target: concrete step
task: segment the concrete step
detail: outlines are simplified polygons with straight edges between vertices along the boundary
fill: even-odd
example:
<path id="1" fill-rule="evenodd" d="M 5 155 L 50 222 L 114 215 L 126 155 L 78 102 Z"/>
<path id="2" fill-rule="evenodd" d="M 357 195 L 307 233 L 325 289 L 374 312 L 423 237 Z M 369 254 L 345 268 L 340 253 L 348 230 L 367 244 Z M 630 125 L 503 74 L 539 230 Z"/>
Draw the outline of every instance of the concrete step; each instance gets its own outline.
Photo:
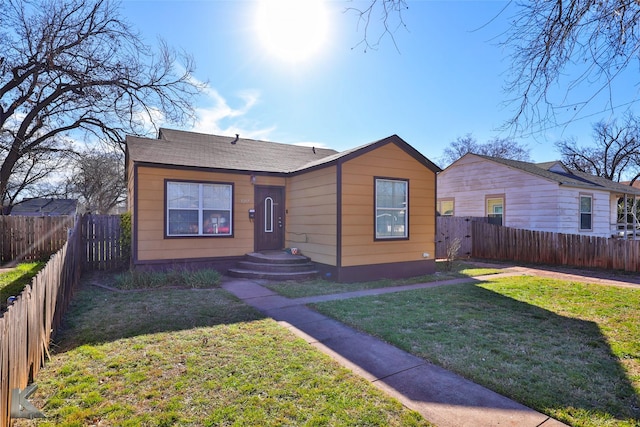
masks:
<path id="1" fill-rule="evenodd" d="M 228 270 L 227 275 L 234 277 L 253 279 L 261 279 L 278 281 L 297 280 L 307 280 L 315 277 L 319 274 L 310 258 L 302 255 L 293 255 L 285 251 L 279 250 L 256 252 L 246 254 L 245 259 L 239 262 L 236 267 Z"/>
<path id="2" fill-rule="evenodd" d="M 310 258 L 302 255 L 293 255 L 281 250 L 279 251 L 252 252 L 245 255 L 245 260 L 258 263 L 281 264 L 302 264 L 311 262 Z"/>
<path id="3" fill-rule="evenodd" d="M 274 272 L 242 269 L 238 268 L 232 268 L 227 271 L 227 274 L 232 277 L 246 278 L 251 279 L 261 279 L 277 281 L 300 280 L 306 280 L 314 278 L 320 273 L 316 270 L 308 270 L 297 272 Z"/>
<path id="4" fill-rule="evenodd" d="M 254 262 L 248 260 L 238 262 L 236 268 L 246 270 L 252 270 L 268 272 L 302 272 L 315 269 L 314 264 L 310 262 L 282 263 Z"/>

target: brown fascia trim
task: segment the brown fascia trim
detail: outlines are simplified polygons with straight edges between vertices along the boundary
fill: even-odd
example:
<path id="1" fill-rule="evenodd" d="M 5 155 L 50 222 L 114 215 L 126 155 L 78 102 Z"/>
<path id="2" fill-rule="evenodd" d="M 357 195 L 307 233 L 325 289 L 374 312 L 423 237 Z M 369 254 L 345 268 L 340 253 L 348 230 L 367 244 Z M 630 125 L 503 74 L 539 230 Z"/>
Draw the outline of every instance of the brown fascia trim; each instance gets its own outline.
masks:
<path id="1" fill-rule="evenodd" d="M 336 165 L 336 261 L 336 267 L 339 271 L 342 265 L 342 175 L 343 163 L 340 158 Z"/>
<path id="2" fill-rule="evenodd" d="M 385 143 L 393 142 L 394 143 L 406 152 L 417 161 L 429 169 L 436 174 L 443 170 L 438 166 L 432 162 L 421 153 L 397 135 L 393 135 L 381 141 L 392 140 Z"/>
<path id="3" fill-rule="evenodd" d="M 290 174 L 285 172 L 274 172 L 262 171 L 242 170 L 232 169 L 214 168 L 190 166 L 144 162 L 134 162 L 134 166 L 139 166 L 160 169 L 183 170 L 204 172 L 217 173 L 223 173 L 243 175 L 269 176 L 284 177 L 290 176 Z"/>
<path id="4" fill-rule="evenodd" d="M 133 170 L 133 213 L 132 234 L 132 249 L 133 257 L 132 261 L 135 265 L 138 259 L 138 165 L 134 162 L 132 170 Z"/>
<path id="5" fill-rule="evenodd" d="M 292 175 L 295 175 L 308 172 L 317 169 L 344 162 L 375 150 L 387 144 L 392 143 L 394 144 L 404 151 L 421 164 L 436 174 L 443 170 L 435 164 L 397 135 L 396 134 L 370 144 L 350 153 L 346 154 L 326 163 L 293 172 Z"/>

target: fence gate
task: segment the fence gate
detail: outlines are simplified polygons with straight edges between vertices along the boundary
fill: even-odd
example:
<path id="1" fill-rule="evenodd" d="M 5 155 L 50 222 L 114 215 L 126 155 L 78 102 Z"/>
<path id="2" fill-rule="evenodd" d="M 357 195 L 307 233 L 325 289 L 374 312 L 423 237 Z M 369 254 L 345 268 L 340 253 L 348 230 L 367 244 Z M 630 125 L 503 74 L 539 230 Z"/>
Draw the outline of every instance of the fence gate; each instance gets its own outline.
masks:
<path id="1" fill-rule="evenodd" d="M 443 216 L 436 217 L 436 258 L 442 259 L 448 257 L 448 250 L 457 238 L 460 242 L 460 247 L 455 257 L 458 258 L 469 258 L 472 254 L 472 244 L 473 240 L 472 227 L 472 222 L 476 221 L 483 222 L 487 222 L 487 217 L 465 217 Z"/>
<path id="2" fill-rule="evenodd" d="M 107 270 L 119 268 L 124 265 L 122 243 L 121 220 L 119 215 L 104 215 L 86 214 L 81 217 L 82 237 L 83 237 L 85 254 L 83 268 L 91 270 Z"/>

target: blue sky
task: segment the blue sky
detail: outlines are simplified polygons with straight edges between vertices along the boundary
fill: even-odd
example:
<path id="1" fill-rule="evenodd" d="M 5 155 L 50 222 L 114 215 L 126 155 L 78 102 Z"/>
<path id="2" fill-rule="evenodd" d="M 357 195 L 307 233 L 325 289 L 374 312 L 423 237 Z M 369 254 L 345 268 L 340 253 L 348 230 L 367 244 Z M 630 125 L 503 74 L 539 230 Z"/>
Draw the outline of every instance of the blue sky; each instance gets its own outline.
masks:
<path id="1" fill-rule="evenodd" d="M 509 69 L 509 54 L 499 45 L 513 13 L 508 10 L 500 14 L 506 1 L 408 1 L 409 9 L 402 13 L 407 29 L 397 29 L 393 40 L 387 35 L 375 50 L 365 50 L 362 44 L 363 29 L 354 13 L 344 10 L 368 4 L 361 1 L 326 0 L 328 30 L 327 37 L 320 50 L 304 61 L 293 62 L 282 59 L 266 48 L 256 28 L 257 1 L 241 0 L 148 1 L 125 0 L 121 14 L 153 45 L 159 36 L 176 48 L 183 49 L 193 55 L 197 65 L 196 79 L 208 82 L 207 90 L 197 102 L 198 121 L 186 129 L 215 134 L 253 138 L 286 143 L 305 143 L 343 150 L 397 134 L 431 160 L 438 163 L 443 150 L 456 138 L 471 133 L 480 143 L 494 137 L 511 136 L 502 127 L 512 114 L 512 107 L 505 103 L 512 96 L 503 90 Z M 622 114 L 623 109 L 607 110 L 607 104 L 621 105 L 638 95 L 634 83 L 623 82 L 617 98 L 611 101 L 604 93 L 582 111 L 561 113 L 557 118 L 560 123 L 572 121 L 564 126 L 547 125 L 545 130 L 526 129 L 514 138 L 530 148 L 532 160 L 541 162 L 560 158 L 553 145 L 557 140 L 575 136 L 580 144 L 591 143 L 592 122 Z M 377 21 L 372 23 L 372 40 L 376 40 L 383 27 Z"/>

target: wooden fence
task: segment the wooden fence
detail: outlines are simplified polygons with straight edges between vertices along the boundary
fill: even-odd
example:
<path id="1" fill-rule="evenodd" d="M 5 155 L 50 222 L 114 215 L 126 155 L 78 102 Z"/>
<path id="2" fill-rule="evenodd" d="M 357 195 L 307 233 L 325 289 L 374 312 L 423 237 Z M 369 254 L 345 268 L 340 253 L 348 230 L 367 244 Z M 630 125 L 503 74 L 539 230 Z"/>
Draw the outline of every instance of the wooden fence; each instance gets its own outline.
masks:
<path id="1" fill-rule="evenodd" d="M 42 366 L 47 354 L 52 333 L 58 330 L 62 320 L 62 316 L 80 279 L 82 254 L 82 239 L 79 224 L 77 221 L 72 231 L 60 250 L 52 256 L 46 265 L 3 314 L 0 321 L 0 427 L 10 426 L 11 390 L 16 389 L 23 390 L 35 377 Z"/>
<path id="2" fill-rule="evenodd" d="M 553 265 L 559 265 L 583 268 L 598 268 L 612 270 L 622 270 L 630 272 L 640 272 L 640 241 L 557 233 L 524 230 L 498 226 L 487 223 L 472 221 L 472 247 L 471 256 L 475 258 Z"/>
<path id="3" fill-rule="evenodd" d="M 472 222 L 477 221 L 487 222 L 487 218 L 469 217 L 440 216 L 436 218 L 436 258 L 441 259 L 448 258 L 448 253 L 449 249 L 457 239 L 460 243 L 460 247 L 455 256 L 457 258 L 469 258 L 472 254 Z"/>
<path id="4" fill-rule="evenodd" d="M 64 245 L 67 240 L 69 230 L 73 228 L 75 220 L 73 216 L 53 216 L 49 217 L 17 216 L 0 216 L 0 265 L 14 262 L 40 260 L 47 259 Z"/>
<path id="5" fill-rule="evenodd" d="M 121 218 L 119 215 L 84 215 L 81 219 L 82 236 L 85 243 L 84 268 L 90 270 L 107 270 L 119 268 L 128 265 L 128 254 L 122 243 Z"/>

